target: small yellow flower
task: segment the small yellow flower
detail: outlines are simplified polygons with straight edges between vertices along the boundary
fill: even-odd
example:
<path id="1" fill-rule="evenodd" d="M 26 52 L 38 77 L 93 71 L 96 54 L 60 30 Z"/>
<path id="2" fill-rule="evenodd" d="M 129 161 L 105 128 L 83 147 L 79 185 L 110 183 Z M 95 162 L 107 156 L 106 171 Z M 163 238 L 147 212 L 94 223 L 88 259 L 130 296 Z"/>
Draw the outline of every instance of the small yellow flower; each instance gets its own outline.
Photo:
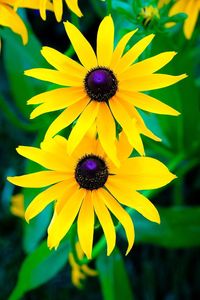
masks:
<path id="1" fill-rule="evenodd" d="M 77 217 L 77 228 L 79 241 L 82 249 L 89 259 L 92 255 L 93 238 L 95 219 L 95 214 L 98 219 L 103 229 L 107 243 L 107 255 L 110 255 L 115 246 L 116 238 L 115 228 L 111 217 L 110 212 L 117 218 L 124 228 L 128 242 L 127 254 L 131 249 L 134 242 L 134 230 L 133 223 L 130 216 L 122 206 L 127 206 L 136 210 L 151 221 L 159 223 L 160 219 L 157 210 L 147 198 L 137 191 L 142 190 L 158 188 L 165 185 L 175 178 L 175 177 L 162 163 L 155 159 L 147 157 L 134 157 L 128 158 L 132 152 L 132 148 L 128 142 L 124 133 L 121 131 L 117 145 L 118 156 L 120 160 L 120 167 L 116 168 L 103 150 L 98 140 L 86 135 L 72 155 L 68 152 L 69 147 L 69 143 L 64 137 L 58 136 L 41 143 L 41 148 L 22 146 L 17 147 L 17 152 L 21 155 L 45 167 L 47 170 L 25 175 L 12 177 L 8 177 L 9 181 L 19 186 L 33 188 L 37 188 L 48 187 L 34 198 L 26 210 L 24 218 L 28 221 L 38 214 L 50 203 L 55 201 L 54 214 L 48 229 L 48 246 L 57 248 L 64 237 L 68 232 Z"/>
<path id="2" fill-rule="evenodd" d="M 144 26 L 147 26 L 151 20 L 155 18 L 156 16 L 156 18 L 160 18 L 159 11 L 157 7 L 153 7 L 152 5 L 148 6 L 143 7 L 140 13 L 140 16 L 142 16 L 144 20 Z"/>
<path id="3" fill-rule="evenodd" d="M 117 166 L 119 163 L 116 153 L 116 148 L 115 144 L 116 136 L 116 128 L 115 119 L 123 129 L 130 143 L 140 154 L 144 155 L 144 150 L 140 134 L 143 130 L 148 137 L 156 138 L 145 126 L 144 121 L 142 130 L 137 128 L 142 126 L 137 122 L 139 117 L 135 107 L 151 112 L 162 114 L 177 115 L 179 114 L 176 110 L 148 95 L 141 93 L 144 91 L 152 90 L 169 86 L 177 82 L 186 77 L 186 75 L 175 76 L 162 74 L 152 74 L 167 64 L 175 56 L 175 52 L 165 52 L 139 62 L 135 62 L 138 58 L 154 38 L 153 34 L 148 35 L 135 44 L 124 55 L 124 51 L 127 43 L 137 30 L 128 33 L 121 39 L 115 49 L 113 49 L 114 39 L 114 24 L 110 15 L 104 18 L 99 27 L 97 37 L 97 56 L 88 42 L 78 29 L 74 25 L 69 22 L 65 22 L 65 29 L 82 65 L 54 49 L 44 46 L 41 52 L 44 57 L 56 70 L 40 68 L 32 69 L 25 72 L 26 75 L 42 80 L 47 81 L 61 85 L 66 87 L 60 88 L 37 95 L 28 101 L 28 104 L 39 104 L 31 114 L 31 119 L 45 113 L 62 109 L 65 109 L 49 127 L 46 134 L 46 138 L 52 137 L 77 119 L 76 125 L 72 129 L 69 139 L 69 152 L 72 153 L 88 130 L 94 123 L 97 127 L 98 136 L 103 148 Z"/>
<path id="4" fill-rule="evenodd" d="M 169 15 L 169 16 L 173 16 L 179 13 L 184 13 L 188 15 L 184 23 L 184 28 L 183 26 L 185 37 L 188 39 L 190 39 L 194 30 L 198 17 L 200 10 L 200 0 L 176 0 L 175 4 L 174 4 L 170 10 Z M 167 4 L 171 1 L 169 0 L 164 0 L 166 1 L 160 0 L 159 6 L 161 7 L 165 4 Z"/>
<path id="5" fill-rule="evenodd" d="M 97 271 L 94 270 L 88 267 L 87 264 L 79 265 L 77 264 L 75 260 L 72 252 L 70 252 L 69 255 L 69 262 L 72 268 L 71 277 L 72 282 L 74 285 L 75 286 L 80 289 L 83 287 L 82 282 L 82 280 L 86 279 L 87 276 L 96 276 L 98 275 Z M 79 242 L 77 242 L 75 246 L 76 246 L 76 250 L 77 256 L 79 259 L 79 260 L 83 259 L 84 255 Z"/>
<path id="6" fill-rule="evenodd" d="M 11 204 L 10 210 L 12 214 L 21 218 L 24 218 L 25 209 L 24 206 L 24 198 L 23 194 L 19 193 L 20 194 L 17 194 L 13 196 L 12 195 Z"/>

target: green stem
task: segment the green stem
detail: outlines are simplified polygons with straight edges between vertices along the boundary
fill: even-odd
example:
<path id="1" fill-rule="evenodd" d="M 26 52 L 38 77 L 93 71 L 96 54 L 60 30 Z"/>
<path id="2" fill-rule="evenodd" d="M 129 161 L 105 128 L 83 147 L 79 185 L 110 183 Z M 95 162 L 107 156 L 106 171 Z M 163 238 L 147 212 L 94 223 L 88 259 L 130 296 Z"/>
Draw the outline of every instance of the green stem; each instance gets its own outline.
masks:
<path id="1" fill-rule="evenodd" d="M 107 15 L 111 14 L 112 10 L 112 0 L 107 0 Z"/>

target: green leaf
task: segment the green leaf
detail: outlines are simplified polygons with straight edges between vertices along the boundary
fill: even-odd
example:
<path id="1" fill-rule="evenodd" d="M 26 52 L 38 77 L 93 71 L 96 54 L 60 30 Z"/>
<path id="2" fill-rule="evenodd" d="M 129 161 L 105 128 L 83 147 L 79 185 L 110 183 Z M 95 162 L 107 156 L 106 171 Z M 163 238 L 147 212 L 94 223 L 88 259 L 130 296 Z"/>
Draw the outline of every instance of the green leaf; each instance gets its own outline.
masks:
<path id="1" fill-rule="evenodd" d="M 131 289 L 129 280 L 123 259 L 119 251 L 116 249 L 109 257 L 102 253 L 98 256 L 96 263 L 101 285 L 104 300 L 122 300 L 120 299 L 133 300 L 134 298 Z"/>
<path id="2" fill-rule="evenodd" d="M 20 299 L 25 293 L 31 290 L 40 286 L 48 281 L 56 275 L 66 263 L 68 258 L 68 254 L 70 250 L 69 242 L 67 241 L 63 242 L 61 246 L 56 250 L 48 250 L 46 243 L 46 239 L 34 252 L 27 256 L 22 264 L 21 268 L 19 272 L 19 277 L 16 286 L 13 291 L 8 300 L 16 300 Z"/>
<path id="3" fill-rule="evenodd" d="M 200 246 L 200 206 L 196 207 L 182 207 L 160 208 L 158 210 L 160 215 L 161 221 L 160 225 L 149 221 L 142 216 L 132 210 L 131 215 L 133 218 L 136 234 L 136 243 L 147 243 L 154 244 L 165 247 L 170 248 L 182 248 L 189 247 Z M 121 234 L 124 236 L 124 233 Z"/>

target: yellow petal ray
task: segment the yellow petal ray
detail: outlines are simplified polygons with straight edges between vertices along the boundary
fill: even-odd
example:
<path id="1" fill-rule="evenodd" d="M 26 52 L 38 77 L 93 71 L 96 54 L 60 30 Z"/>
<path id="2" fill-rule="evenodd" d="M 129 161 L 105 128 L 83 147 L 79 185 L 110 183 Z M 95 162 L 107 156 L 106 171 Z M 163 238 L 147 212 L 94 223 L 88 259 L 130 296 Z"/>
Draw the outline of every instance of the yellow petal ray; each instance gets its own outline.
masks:
<path id="1" fill-rule="evenodd" d="M 125 162 L 123 164 L 120 169 L 118 174 L 120 174 L 129 177 L 131 181 L 133 188 L 137 190 L 142 190 L 158 188 L 163 186 L 167 184 L 177 177 L 176 176 L 170 172 L 166 166 L 164 164 L 157 160 L 153 158 L 147 157 L 133 157 L 135 158 L 130 158 Z"/>
<path id="2" fill-rule="evenodd" d="M 123 162 L 123 160 L 128 158 L 132 152 L 133 148 L 129 142 L 128 141 L 126 134 L 125 134 L 123 130 L 119 135 L 119 139 L 117 145 L 118 156 L 121 162 L 122 160 Z"/>
<path id="3" fill-rule="evenodd" d="M 111 110 L 115 118 L 120 125 L 123 129 L 127 137 L 130 144 L 142 155 L 144 155 L 144 149 L 142 141 L 140 137 L 140 135 L 136 127 L 136 121 L 130 117 L 128 113 L 120 102 L 119 96 L 114 98 L 112 98 L 112 99 L 109 103 Z"/>
<path id="4" fill-rule="evenodd" d="M 70 125 L 79 115 L 84 109 L 88 103 L 89 101 L 89 99 L 85 98 L 77 102 L 69 107 L 56 118 L 52 123 L 48 129 L 45 136 L 47 139 L 52 137 L 60 131 Z"/>
<path id="5" fill-rule="evenodd" d="M 103 190 L 102 189 L 101 195 L 103 196 L 103 200 L 105 204 L 108 208 L 115 216 L 117 218 L 124 228 L 127 238 L 128 242 L 128 246 L 127 248 L 126 255 L 129 253 L 134 243 L 134 240 L 135 236 L 133 223 L 130 216 L 129 215 L 120 205 L 107 191 Z"/>
<path id="6" fill-rule="evenodd" d="M 37 195 L 31 202 L 27 208 L 25 212 L 25 218 L 28 223 L 29 221 L 29 220 L 33 218 L 37 215 L 49 204 L 53 201 L 58 199 L 58 197 L 62 194 L 63 194 L 67 187 L 68 181 L 62 181 L 50 187 Z"/>
<path id="7" fill-rule="evenodd" d="M 57 69 L 64 72 L 71 73 L 71 72 L 76 76 L 79 78 L 82 78 L 82 82 L 87 72 L 85 68 L 74 60 L 58 51 L 52 48 L 48 47 L 43 47 L 41 51 L 41 52 L 43 56 L 49 63 L 50 64 Z"/>
<path id="8" fill-rule="evenodd" d="M 199 10 L 197 6 L 197 1 L 190 1 L 189 3 L 188 1 L 187 7 L 185 11 L 188 15 L 188 17 L 185 21 L 184 24 L 184 33 L 187 39 L 190 39 L 194 30 L 195 26 L 196 23 L 198 18 L 199 12 Z"/>
<path id="9" fill-rule="evenodd" d="M 0 25 L 8 27 L 14 32 L 20 35 L 22 39 L 24 45 L 27 44 L 28 40 L 28 33 L 25 25 L 22 20 L 19 16 L 12 8 L 7 5 L 5 5 L 1 4 L 0 15 Z"/>
<path id="10" fill-rule="evenodd" d="M 114 197 L 122 204 L 136 210 L 146 218 L 151 221 L 158 223 L 160 223 L 160 219 L 159 214 L 156 208 L 155 207 L 146 197 L 139 193 L 135 191 L 134 190 L 131 186 L 131 181 L 130 184 L 130 188 L 128 189 L 116 184 L 115 182 L 112 182 L 112 176 L 110 176 L 108 181 L 106 182 L 106 186 L 107 188 Z"/>
<path id="11" fill-rule="evenodd" d="M 68 22 L 64 22 L 64 25 L 69 38 L 78 57 L 80 61 L 87 70 L 89 70 L 97 66 L 97 59 L 95 54 L 90 44 L 89 43 L 78 29 L 71 23 L 67 21 Z"/>
<path id="12" fill-rule="evenodd" d="M 78 161 L 79 161 L 81 157 L 86 156 L 84 155 L 96 154 L 96 139 L 93 137 L 88 135 L 88 133 L 87 133 L 80 142 L 76 148 L 73 153 L 73 158 L 75 158 L 77 162 Z"/>
<path id="13" fill-rule="evenodd" d="M 73 128 L 68 139 L 68 145 L 69 147 L 68 149 L 70 156 L 80 142 L 81 140 L 92 125 L 96 118 L 99 110 L 99 103 L 98 103 L 95 101 L 91 101 L 86 107 L 82 113 L 77 121 L 76 125 Z"/>
<path id="14" fill-rule="evenodd" d="M 59 151 L 57 154 L 53 154 L 42 150 L 38 148 L 26 146 L 19 146 L 16 150 L 20 155 L 35 162 L 48 169 L 49 169 L 62 172 L 66 172 L 69 170 L 68 163 L 68 159 L 63 156 L 61 157 Z"/>
<path id="15" fill-rule="evenodd" d="M 96 190 L 92 191 L 93 199 L 93 203 L 95 212 L 102 227 L 105 237 L 107 244 L 107 255 L 110 255 L 114 248 L 116 243 L 116 237 L 115 228 L 112 219 L 108 210 L 103 202 L 101 198 L 101 192 L 104 190 L 102 189 L 98 190 Z"/>
<path id="16" fill-rule="evenodd" d="M 46 12 L 47 0 L 40 0 L 40 15 L 41 17 L 45 22 L 46 18 Z"/>
<path id="17" fill-rule="evenodd" d="M 98 65 L 108 67 L 110 64 L 113 52 L 114 40 L 114 26 L 113 21 L 111 16 L 106 16 L 100 24 L 98 31 L 97 38 L 97 55 Z"/>
<path id="18" fill-rule="evenodd" d="M 126 71 L 119 75 L 118 74 L 118 78 L 120 81 L 129 80 L 129 79 L 134 80 L 135 77 L 144 76 L 149 75 L 157 71 L 170 62 L 177 53 L 173 51 L 168 51 L 170 52 L 164 52 L 134 64 L 127 69 Z"/>
<path id="19" fill-rule="evenodd" d="M 134 30 L 124 35 L 119 42 L 114 50 L 112 57 L 111 64 L 110 62 L 110 67 L 111 69 L 115 67 L 119 61 L 121 57 L 128 42 L 132 36 L 136 33 L 138 29 L 137 29 L 135 30 Z"/>
<path id="20" fill-rule="evenodd" d="M 92 257 L 93 234 L 94 232 L 94 210 L 92 200 L 92 192 L 88 190 L 86 196 L 82 204 L 78 217 L 77 225 L 78 235 L 80 244 L 83 251 L 86 255 L 88 259 L 91 259 Z"/>
<path id="21" fill-rule="evenodd" d="M 89 276 L 97 276 L 98 274 L 98 272 L 97 271 L 90 268 L 86 265 L 82 265 L 81 269 L 82 269 L 85 274 Z"/>
<path id="22" fill-rule="evenodd" d="M 159 114 L 163 114 L 170 115 L 178 116 L 180 113 L 166 104 L 158 100 L 153 97 L 146 94 L 139 93 L 137 92 L 121 91 L 120 93 L 120 97 L 125 101 L 141 109 L 146 111 L 155 113 Z"/>
<path id="23" fill-rule="evenodd" d="M 72 174 L 71 178 L 68 182 L 66 186 L 64 194 L 60 195 L 59 196 L 55 205 L 55 210 L 58 215 L 62 210 L 67 202 L 70 198 L 79 188 L 79 186 L 73 177 L 74 177 L 74 174 Z"/>
<path id="24" fill-rule="evenodd" d="M 64 180 L 68 179 L 68 176 L 64 173 L 52 171 L 40 171 L 38 172 L 19 176 L 7 177 L 7 180 L 12 183 L 18 186 L 25 187 L 34 188 L 38 188 L 47 186 Z"/>
<path id="25" fill-rule="evenodd" d="M 86 193 L 86 190 L 82 189 L 78 189 L 74 194 L 72 194 L 59 214 L 57 214 L 54 220 L 51 224 L 51 225 L 48 229 L 48 246 L 51 248 L 55 247 L 56 249 L 62 239 L 67 233 L 72 225 L 79 211 L 81 205 Z"/>
<path id="26" fill-rule="evenodd" d="M 56 18 L 57 21 L 60 22 L 62 18 L 63 9 L 63 5 L 62 0 L 53 0 L 53 5 Z"/>
<path id="27" fill-rule="evenodd" d="M 67 91 L 68 89 L 70 90 L 70 88 L 63 88 L 64 89 L 59 89 L 55 92 L 51 91 L 45 93 L 49 93 L 47 96 L 46 96 L 48 100 L 42 104 L 36 107 L 32 112 L 30 116 L 30 120 L 42 114 L 66 108 L 80 101 L 85 98 L 85 97 L 82 91 L 78 90 L 71 91 Z M 41 93 L 40 96 L 42 98 Z M 49 92 L 54 92 L 52 93 Z"/>
<path id="28" fill-rule="evenodd" d="M 127 81 L 120 82 L 120 88 L 121 90 L 134 91 L 147 91 L 166 87 L 170 86 L 187 77 L 186 73 L 181 75 L 176 76 L 163 74 L 153 74 L 148 76 L 140 77 L 136 77 L 135 76 L 134 81 L 130 80 L 125 80 Z"/>
<path id="29" fill-rule="evenodd" d="M 140 133 L 156 141 L 160 141 L 162 140 L 158 137 L 151 131 L 147 128 L 142 118 L 131 102 L 126 101 L 125 102 L 123 98 L 120 98 L 120 100 L 123 104 L 123 105 L 129 113 L 132 119 L 133 117 L 136 121 L 136 126 L 139 132 Z"/>
<path id="30" fill-rule="evenodd" d="M 53 138 L 43 140 L 40 144 L 40 147 L 43 151 L 51 153 L 55 155 L 59 155 L 59 157 L 64 158 L 68 157 L 67 156 L 68 151 L 67 148 L 67 140 L 63 137 L 58 135 Z"/>
<path id="31" fill-rule="evenodd" d="M 71 98 L 80 98 L 83 96 L 84 92 L 83 88 L 74 87 L 71 87 L 67 88 L 60 88 L 41 93 L 33 97 L 27 101 L 28 106 L 29 105 L 34 104 L 41 104 L 46 102 L 50 103 L 54 101 L 58 103 L 59 106 L 60 101 L 62 104 L 65 100 L 66 102 L 66 106 L 68 106 L 75 101 Z M 67 104 L 68 102 L 69 104 L 69 105 Z"/>
<path id="32" fill-rule="evenodd" d="M 134 61 L 138 58 L 151 42 L 154 37 L 154 34 L 150 34 L 142 39 L 133 46 L 130 50 L 126 52 L 120 60 L 118 64 L 114 67 L 114 71 L 118 74 L 120 74 L 126 70 L 130 65 L 134 63 Z"/>
<path id="33" fill-rule="evenodd" d="M 42 68 L 37 68 L 33 69 L 27 70 L 23 73 L 27 76 L 28 76 L 45 81 L 53 83 L 60 85 L 67 86 L 75 86 L 80 87 L 84 84 L 83 83 L 82 79 L 75 76 L 69 73 L 59 71 L 55 70 L 48 69 Z"/>
<path id="34" fill-rule="evenodd" d="M 41 1 L 43 0 L 19 0 L 15 1 L 17 0 L 13 0 L 11 1 L 7 1 L 5 2 L 9 2 L 13 3 L 15 11 L 16 10 L 20 7 L 25 8 L 36 9 L 40 9 L 41 5 Z M 46 12 L 46 9 L 52 11 L 53 11 L 53 8 L 52 3 L 48 2 L 50 1 L 44 0 L 46 1 L 42 1 L 44 2 L 44 7 Z"/>
<path id="35" fill-rule="evenodd" d="M 67 5 L 72 12 L 73 12 L 79 17 L 83 16 L 82 12 L 81 11 L 78 6 L 78 0 L 65 0 Z"/>
<path id="36" fill-rule="evenodd" d="M 176 1 L 170 10 L 169 15 L 170 16 L 172 16 L 181 12 L 184 12 L 188 2 L 192 2 L 190 1 L 181 0 L 177 1 Z"/>
<path id="37" fill-rule="evenodd" d="M 101 104 L 100 102 L 99 112 L 97 118 L 97 126 L 98 136 L 101 144 L 106 153 L 113 162 L 115 165 L 119 166 L 119 161 L 117 157 L 117 151 L 115 143 L 116 139 L 116 129 L 115 122 L 109 108 L 107 104 L 102 102 Z"/>

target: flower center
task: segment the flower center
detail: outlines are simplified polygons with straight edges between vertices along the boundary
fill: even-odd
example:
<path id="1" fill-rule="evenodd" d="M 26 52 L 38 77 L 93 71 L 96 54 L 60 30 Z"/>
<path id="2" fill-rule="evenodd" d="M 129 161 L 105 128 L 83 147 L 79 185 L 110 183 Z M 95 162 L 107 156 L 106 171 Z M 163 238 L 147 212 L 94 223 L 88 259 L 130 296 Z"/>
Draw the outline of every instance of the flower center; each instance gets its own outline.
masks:
<path id="1" fill-rule="evenodd" d="M 85 189 L 90 190 L 99 189 L 97 188 L 103 187 L 107 180 L 108 176 L 108 169 L 104 160 L 101 158 L 97 156 L 93 155 L 87 155 L 79 160 L 75 170 L 75 178 L 81 188 L 85 188 Z"/>
<path id="2" fill-rule="evenodd" d="M 85 87 L 85 89 L 89 97 L 93 100 L 95 100 L 99 102 L 107 102 L 110 98 L 114 96 L 116 92 L 118 87 L 118 83 L 116 78 L 112 71 L 106 68 L 101 67 L 90 70 L 87 74 L 84 81 Z"/>

